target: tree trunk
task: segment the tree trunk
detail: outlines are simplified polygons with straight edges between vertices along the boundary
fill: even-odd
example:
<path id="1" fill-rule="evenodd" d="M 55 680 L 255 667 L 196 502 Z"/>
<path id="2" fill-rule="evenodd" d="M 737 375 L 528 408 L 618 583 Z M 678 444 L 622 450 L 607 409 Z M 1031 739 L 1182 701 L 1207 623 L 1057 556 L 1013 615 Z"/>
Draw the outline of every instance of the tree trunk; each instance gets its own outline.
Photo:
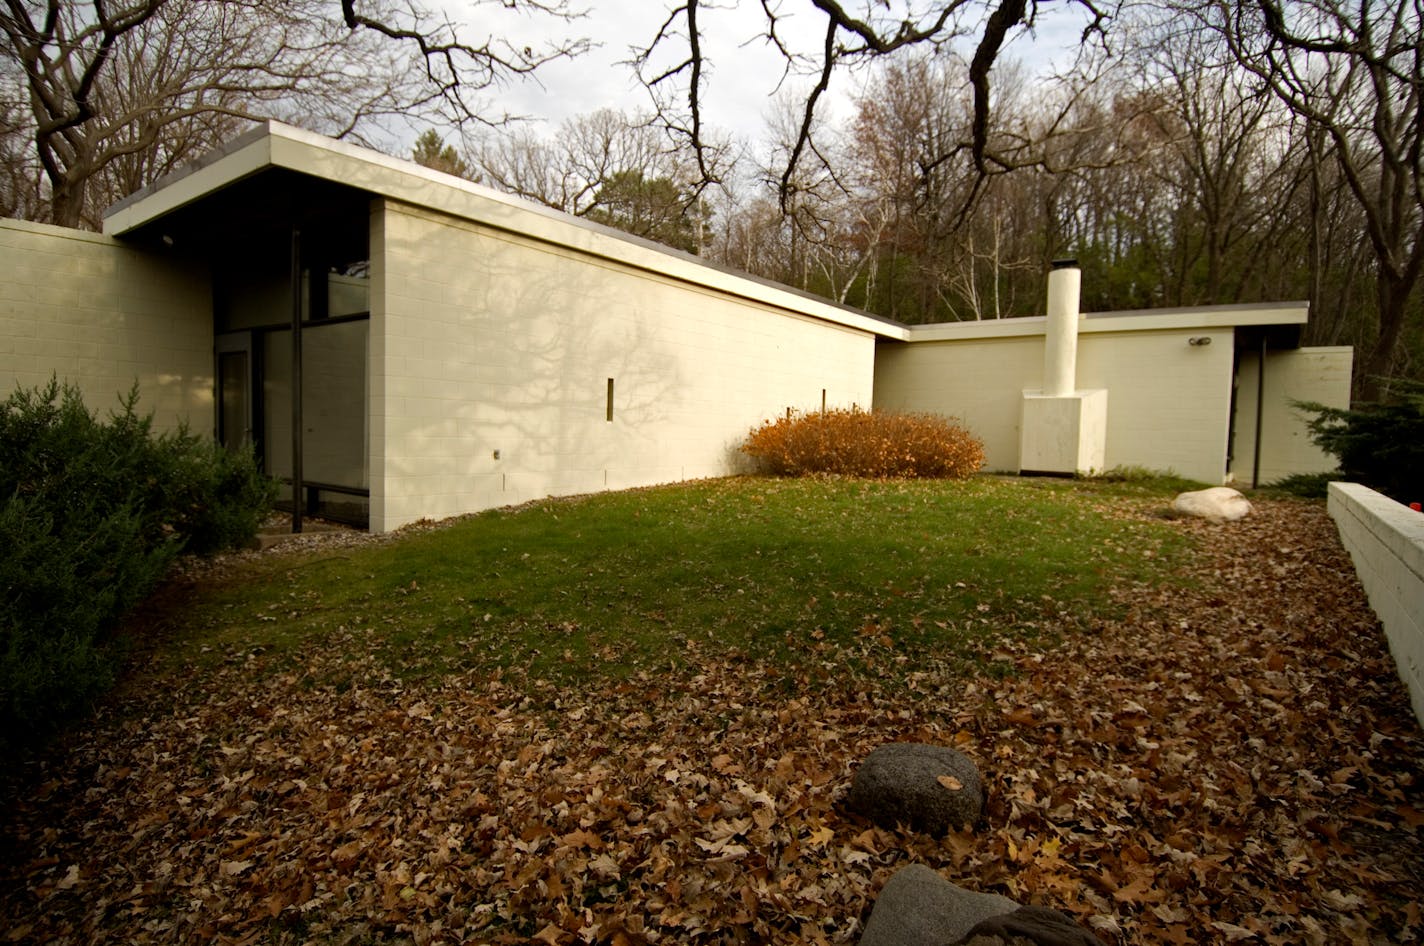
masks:
<path id="1" fill-rule="evenodd" d="M 1379 312 L 1378 333 L 1375 343 L 1359 368 L 1356 387 L 1360 401 L 1377 403 L 1382 401 L 1387 393 L 1412 285 L 1388 276 L 1382 272 L 1377 277 L 1377 295 Z"/>
<path id="2" fill-rule="evenodd" d="M 83 228 L 87 177 L 77 178 L 72 170 L 57 181 L 51 178 L 52 197 L 51 202 L 51 220 L 55 225 L 77 229 Z"/>

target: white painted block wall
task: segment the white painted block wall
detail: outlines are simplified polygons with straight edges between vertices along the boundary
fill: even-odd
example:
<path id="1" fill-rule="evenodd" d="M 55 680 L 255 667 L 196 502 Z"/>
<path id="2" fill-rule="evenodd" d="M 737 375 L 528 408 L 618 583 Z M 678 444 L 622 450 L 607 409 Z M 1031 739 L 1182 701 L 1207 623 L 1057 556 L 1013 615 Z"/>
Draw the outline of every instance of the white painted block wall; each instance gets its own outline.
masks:
<path id="1" fill-rule="evenodd" d="M 877 409 L 936 413 L 956 419 L 985 443 L 985 469 L 1010 473 L 1019 470 L 1019 447 L 1023 389 L 1041 389 L 1043 373 L 1043 341 L 1041 336 L 1032 338 L 981 339 L 949 342 L 931 341 L 912 343 L 883 341 L 877 345 L 874 402 Z"/>
<path id="2" fill-rule="evenodd" d="M 1296 401 L 1309 401 L 1342 408 L 1349 407 L 1353 350 L 1347 347 L 1315 347 L 1267 352 L 1263 424 L 1264 434 L 1260 460 L 1260 484 L 1270 484 L 1294 473 L 1331 472 L 1339 466 L 1336 458 L 1315 446 L 1306 425 L 1308 417 L 1293 406 Z M 1234 468 L 1238 483 L 1251 485 L 1254 460 L 1259 353 L 1244 354 L 1239 370 L 1238 403 Z"/>
<path id="3" fill-rule="evenodd" d="M 1407 687 L 1416 717 L 1424 726 L 1424 515 L 1359 484 L 1330 483 L 1328 507 L 1373 609 L 1382 624 L 1399 673 Z"/>
<path id="4" fill-rule="evenodd" d="M 1156 470 L 1172 469 L 1179 475 L 1209 483 L 1220 483 L 1225 473 L 1232 361 L 1232 330 L 1185 330 L 1083 333 L 1078 340 L 1077 389 L 1107 389 L 1108 395 L 1104 467 L 1141 466 Z M 959 418 L 985 442 L 987 470 L 1016 471 L 1019 467 L 1022 391 L 1042 387 L 1044 338 L 1041 333 L 1008 338 L 881 343 L 877 350 L 875 404 L 877 408 L 935 412 Z M 1190 337 L 1212 337 L 1210 345 L 1188 345 Z"/>
<path id="5" fill-rule="evenodd" d="M 1086 474 L 1100 473 L 1104 470 L 1108 392 L 1102 390 L 1080 391 L 1053 396 L 1034 391 L 1025 391 L 1023 396 L 1019 458 L 1020 472 L 1031 473 Z"/>
<path id="6" fill-rule="evenodd" d="M 1224 481 L 1230 416 L 1233 329 L 1181 329 L 1168 331 L 1094 332 L 1080 337 L 1079 374 L 1081 388 L 1100 388 L 1108 391 L 1108 428 L 1105 467 L 1144 467 L 1154 470 L 1173 470 L 1181 476 L 1216 485 Z M 1207 344 L 1191 345 L 1191 338 L 1212 340 Z"/>
<path id="7" fill-rule="evenodd" d="M 205 267 L 186 260 L 180 265 L 93 233 L 0 218 L 0 396 L 8 396 L 17 386 L 28 388 L 47 384 L 52 376 L 78 384 L 90 409 L 106 414 L 137 380 L 140 390 L 140 410 L 154 413 L 157 429 L 172 429 L 185 420 L 197 431 L 213 430 L 213 341 L 211 291 Z"/>
<path id="8" fill-rule="evenodd" d="M 388 530 L 421 518 L 440 518 L 552 495 L 599 491 L 726 474 L 737 468 L 737 447 L 751 427 L 787 409 L 820 409 L 823 388 L 828 406 L 871 405 L 874 368 L 873 335 L 456 218 L 385 200 L 375 204 L 372 233 L 371 397 L 371 530 Z M 614 378 L 613 421 L 606 420 L 607 383 Z"/>

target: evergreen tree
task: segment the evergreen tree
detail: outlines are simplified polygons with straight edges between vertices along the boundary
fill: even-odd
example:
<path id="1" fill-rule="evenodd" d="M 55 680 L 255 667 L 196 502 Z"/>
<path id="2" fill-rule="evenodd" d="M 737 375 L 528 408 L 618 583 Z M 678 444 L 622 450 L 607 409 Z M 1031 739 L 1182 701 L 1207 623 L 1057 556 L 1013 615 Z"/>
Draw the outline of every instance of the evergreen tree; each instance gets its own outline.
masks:
<path id="1" fill-rule="evenodd" d="M 418 137 L 411 155 L 411 159 L 422 166 L 456 176 L 472 180 L 477 179 L 468 163 L 432 129 L 428 129 Z"/>

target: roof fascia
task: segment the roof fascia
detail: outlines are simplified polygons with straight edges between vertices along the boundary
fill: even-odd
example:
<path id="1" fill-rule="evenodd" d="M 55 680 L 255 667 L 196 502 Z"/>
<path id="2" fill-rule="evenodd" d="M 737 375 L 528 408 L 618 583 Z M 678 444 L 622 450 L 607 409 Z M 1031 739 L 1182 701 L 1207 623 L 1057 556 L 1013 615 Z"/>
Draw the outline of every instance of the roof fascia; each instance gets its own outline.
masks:
<path id="1" fill-rule="evenodd" d="M 904 325 L 782 285 L 708 263 L 700 258 L 395 157 L 270 120 L 197 162 L 116 204 L 105 213 L 104 234 L 122 235 L 271 166 L 288 169 L 419 207 L 823 320 L 891 340 L 919 342 L 1025 337 L 1045 334 L 1046 318 L 1033 317 L 917 325 Z M 1084 313 L 1079 333 L 1222 329 L 1253 326 L 1304 324 L 1309 320 L 1307 303 L 1291 302 Z"/>
<path id="2" fill-rule="evenodd" d="M 107 236 L 121 236 L 169 213 L 256 173 L 272 165 L 269 123 L 248 131 L 223 147 L 206 155 L 198 161 L 119 201 L 105 210 L 102 231 Z"/>
<path id="3" fill-rule="evenodd" d="M 1133 310 L 1084 314 L 1079 324 L 1079 334 L 1126 332 L 1231 329 L 1236 327 L 1305 324 L 1308 320 L 1308 304 L 1304 302 L 1189 307 L 1174 309 Z M 1010 338 L 1043 335 L 1046 330 L 1046 316 L 907 326 L 908 341 L 917 342 Z"/>
<path id="4" fill-rule="evenodd" d="M 448 215 L 850 328 L 888 338 L 905 339 L 902 325 L 783 286 L 723 268 L 687 254 L 406 161 L 277 122 L 267 122 L 193 168 L 178 173 L 110 209 L 105 217 L 104 232 L 119 236 L 270 166 L 299 172 L 441 214 Z"/>

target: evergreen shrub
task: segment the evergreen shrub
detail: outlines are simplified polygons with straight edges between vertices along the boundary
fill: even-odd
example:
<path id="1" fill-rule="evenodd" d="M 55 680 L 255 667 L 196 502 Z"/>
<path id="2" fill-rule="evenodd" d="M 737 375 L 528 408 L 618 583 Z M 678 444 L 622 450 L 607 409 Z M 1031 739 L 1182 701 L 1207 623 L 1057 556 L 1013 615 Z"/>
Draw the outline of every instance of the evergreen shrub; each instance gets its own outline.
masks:
<path id="1" fill-rule="evenodd" d="M 1341 478 L 1366 485 L 1402 503 L 1424 502 L 1424 382 L 1397 380 L 1390 384 L 1396 393 L 1390 403 L 1368 404 L 1352 409 L 1333 408 L 1310 402 L 1296 402 L 1296 408 L 1314 415 L 1308 424 L 1312 439 L 1320 448 L 1338 458 Z"/>
<path id="2" fill-rule="evenodd" d="M 87 410 L 76 387 L 52 381 L 46 387 L 16 391 L 0 405 L 0 575 L 0 733 L 37 735 L 79 712 L 112 682 L 118 657 L 110 635 L 121 618 L 154 588 L 181 551 L 210 552 L 237 545 L 252 537 L 275 497 L 275 484 L 260 473 L 250 452 L 232 456 L 209 438 L 183 430 L 155 435 L 151 416 L 138 415 L 136 387 L 105 422 Z"/>
<path id="3" fill-rule="evenodd" d="M 760 471 L 776 475 L 835 474 L 876 478 L 966 478 L 979 470 L 985 460 L 982 441 L 960 426 L 939 415 L 920 413 L 870 412 L 852 408 L 806 413 L 792 412 L 786 417 L 767 421 L 752 430 L 741 449 L 755 460 Z"/>

